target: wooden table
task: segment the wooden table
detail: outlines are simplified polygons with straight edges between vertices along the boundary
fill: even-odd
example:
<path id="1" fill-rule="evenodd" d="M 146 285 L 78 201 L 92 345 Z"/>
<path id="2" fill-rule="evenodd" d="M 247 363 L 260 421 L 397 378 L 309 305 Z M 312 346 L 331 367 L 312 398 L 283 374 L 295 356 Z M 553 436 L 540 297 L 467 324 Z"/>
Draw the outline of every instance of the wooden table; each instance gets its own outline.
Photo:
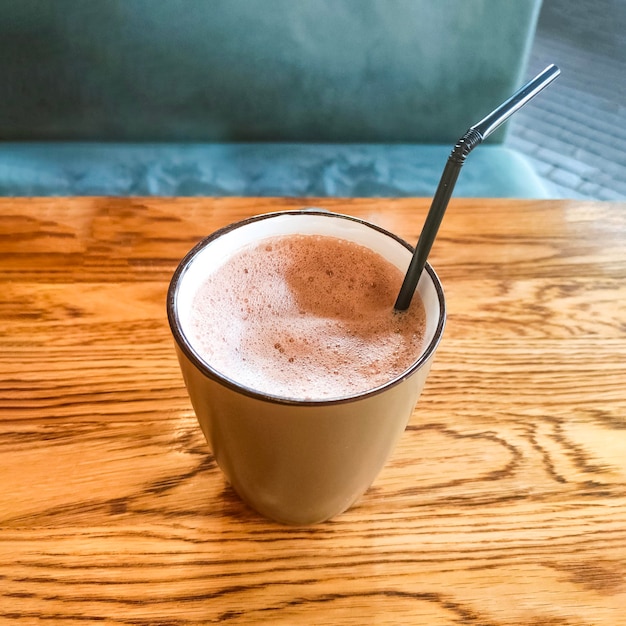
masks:
<path id="1" fill-rule="evenodd" d="M 428 200 L 142 199 L 0 199 L 0 624 L 134 624 L 186 625 L 200 623 L 525 625 L 574 626 L 626 624 L 626 204 L 572 201 L 452 200 L 431 257 L 446 289 L 449 314 L 445 335 L 420 403 L 393 458 L 359 504 L 331 522 L 308 528 L 281 527 L 248 510 L 226 485 L 208 450 L 186 397 L 165 315 L 165 291 L 177 262 L 205 233 L 252 214 L 313 204 L 371 220 L 415 242 L 428 207 Z"/>

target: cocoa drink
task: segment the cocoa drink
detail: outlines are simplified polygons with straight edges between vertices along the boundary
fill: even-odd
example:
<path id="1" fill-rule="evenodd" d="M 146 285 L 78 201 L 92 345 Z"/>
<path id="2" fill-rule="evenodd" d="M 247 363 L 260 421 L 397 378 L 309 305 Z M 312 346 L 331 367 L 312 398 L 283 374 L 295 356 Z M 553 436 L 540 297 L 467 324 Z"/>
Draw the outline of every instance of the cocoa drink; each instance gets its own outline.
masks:
<path id="1" fill-rule="evenodd" d="M 403 277 L 399 269 L 376 252 L 357 243 L 326 235 L 292 234 L 273 237 L 247 246 L 216 267 L 209 269 L 193 300 L 191 316 L 192 341 L 199 354 L 210 366 L 238 384 L 263 393 L 288 398 L 311 400 L 352 396 L 377 388 L 405 372 L 421 353 L 424 341 L 425 313 L 421 299 L 416 296 L 407 312 L 394 312 L 393 308 Z"/>

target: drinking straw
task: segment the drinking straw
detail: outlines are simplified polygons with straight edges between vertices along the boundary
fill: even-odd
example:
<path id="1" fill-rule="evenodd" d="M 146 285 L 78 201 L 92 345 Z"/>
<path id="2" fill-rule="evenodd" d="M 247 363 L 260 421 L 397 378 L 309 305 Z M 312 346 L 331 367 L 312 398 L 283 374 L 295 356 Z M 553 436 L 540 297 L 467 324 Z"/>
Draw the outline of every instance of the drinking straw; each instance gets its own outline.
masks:
<path id="1" fill-rule="evenodd" d="M 437 188 L 416 247 L 394 307 L 398 311 L 406 310 L 410 304 L 452 193 L 461 168 L 468 154 L 506 120 L 552 82 L 560 73 L 560 69 L 552 63 L 508 99 L 478 123 L 470 127 L 455 145 L 447 161 Z"/>

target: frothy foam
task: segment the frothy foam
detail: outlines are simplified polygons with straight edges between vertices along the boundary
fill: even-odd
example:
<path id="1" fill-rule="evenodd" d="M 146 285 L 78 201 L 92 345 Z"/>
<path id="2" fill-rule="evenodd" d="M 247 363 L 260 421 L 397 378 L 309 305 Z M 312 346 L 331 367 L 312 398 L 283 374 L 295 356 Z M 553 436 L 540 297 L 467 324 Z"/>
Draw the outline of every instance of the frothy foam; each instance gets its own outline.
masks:
<path id="1" fill-rule="evenodd" d="M 375 388 L 401 374 L 416 360 L 422 349 L 425 320 L 424 307 L 417 294 L 407 312 L 397 313 L 392 309 L 403 278 L 399 269 L 378 254 L 358 244 L 333 237 L 317 235 L 287 235 L 272 238 L 242 250 L 209 274 L 194 298 L 191 318 L 192 342 L 204 360 L 227 377 L 255 390 L 287 398 L 320 399 L 348 396 Z"/>

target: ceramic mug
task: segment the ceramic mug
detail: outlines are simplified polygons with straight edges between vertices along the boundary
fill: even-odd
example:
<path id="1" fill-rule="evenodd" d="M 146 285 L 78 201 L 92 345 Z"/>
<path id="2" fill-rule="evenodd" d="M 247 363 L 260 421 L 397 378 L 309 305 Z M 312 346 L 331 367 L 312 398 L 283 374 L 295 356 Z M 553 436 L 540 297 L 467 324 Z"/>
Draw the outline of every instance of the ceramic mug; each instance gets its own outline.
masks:
<path id="1" fill-rule="evenodd" d="M 319 210 L 303 209 L 261 215 L 227 226 L 203 240 L 184 257 L 173 275 L 168 292 L 167 313 L 183 377 L 197 418 L 216 461 L 229 482 L 242 499 L 264 516 L 285 524 L 308 525 L 330 519 L 349 508 L 370 486 L 391 454 L 409 420 L 424 385 L 445 325 L 445 301 L 440 281 L 428 263 L 417 288 L 426 310 L 425 347 L 405 372 L 372 390 L 339 399 L 295 400 L 258 392 L 224 376 L 202 357 L 195 347 L 190 330 L 190 312 L 194 296 L 205 275 L 204 268 L 217 266 L 239 249 L 269 237 L 293 234 L 320 234 L 347 239 L 374 250 L 405 272 L 412 254 L 411 246 L 382 228 L 353 217 Z"/>

